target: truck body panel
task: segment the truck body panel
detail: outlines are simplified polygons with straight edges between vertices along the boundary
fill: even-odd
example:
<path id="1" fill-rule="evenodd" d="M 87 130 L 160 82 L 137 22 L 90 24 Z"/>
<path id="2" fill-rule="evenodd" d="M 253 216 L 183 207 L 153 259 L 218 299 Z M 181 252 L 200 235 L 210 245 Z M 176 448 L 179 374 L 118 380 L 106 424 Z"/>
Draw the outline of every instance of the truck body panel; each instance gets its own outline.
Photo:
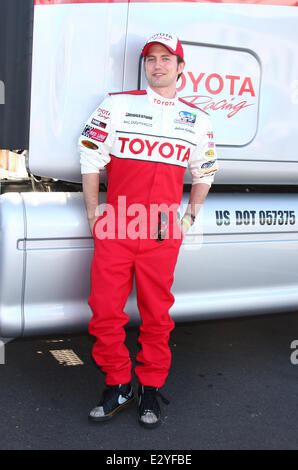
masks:
<path id="1" fill-rule="evenodd" d="M 298 292 L 298 248 L 297 223 L 298 195 L 245 193 L 238 195 L 218 193 L 210 193 L 193 227 L 186 235 L 180 250 L 172 291 L 176 299 L 170 313 L 175 321 L 185 321 L 297 310 Z M 7 221 L 2 229 L 0 287 L 1 303 L 0 326 L 1 336 L 11 337 L 58 333 L 70 333 L 86 329 L 91 316 L 88 300 L 90 289 L 90 271 L 94 246 L 85 214 L 83 193 L 11 193 L 1 196 L 0 219 Z M 137 324 L 140 320 L 137 305 L 136 292 L 134 287 L 127 301 L 125 311 L 130 315 L 130 324 Z M 189 194 L 185 192 L 181 204 L 181 212 L 186 208 Z M 14 231 L 16 217 L 20 223 Z M 261 196 L 262 206 L 258 203 Z"/>

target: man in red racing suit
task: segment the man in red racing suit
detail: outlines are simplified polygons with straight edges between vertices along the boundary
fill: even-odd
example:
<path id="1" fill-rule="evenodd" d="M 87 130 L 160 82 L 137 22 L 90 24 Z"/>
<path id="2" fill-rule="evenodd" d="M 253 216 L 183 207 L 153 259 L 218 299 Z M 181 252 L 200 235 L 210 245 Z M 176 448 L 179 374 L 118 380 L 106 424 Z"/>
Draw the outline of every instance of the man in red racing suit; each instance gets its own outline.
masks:
<path id="1" fill-rule="evenodd" d="M 160 33 L 149 39 L 143 49 L 148 86 L 146 90 L 110 94 L 88 119 L 79 141 L 80 158 L 85 202 L 95 245 L 91 271 L 91 291 L 89 301 L 93 314 L 88 331 L 97 338 L 92 351 L 94 360 L 106 375 L 106 386 L 101 401 L 88 416 L 93 421 L 105 421 L 133 401 L 133 392 L 131 384 L 131 360 L 125 344 L 125 325 L 130 318 L 123 310 L 132 287 L 135 275 L 138 307 L 141 319 L 139 342 L 142 347 L 136 357 L 139 364 L 134 368 L 139 384 L 139 423 L 147 427 L 154 427 L 160 424 L 160 409 L 156 398 L 167 377 L 171 361 L 171 354 L 168 344 L 170 332 L 175 327 L 168 311 L 175 301 L 171 291 L 175 266 L 183 236 L 193 223 L 200 206 L 204 201 L 217 169 L 213 130 L 209 117 L 205 112 L 177 97 L 176 82 L 184 67 L 183 48 L 174 34 Z M 182 197 L 185 168 L 190 170 L 192 177 L 192 187 L 188 207 L 181 221 L 177 222 L 177 213 Z M 99 216 L 96 211 L 99 204 L 99 175 L 105 168 L 108 178 L 106 210 Z"/>

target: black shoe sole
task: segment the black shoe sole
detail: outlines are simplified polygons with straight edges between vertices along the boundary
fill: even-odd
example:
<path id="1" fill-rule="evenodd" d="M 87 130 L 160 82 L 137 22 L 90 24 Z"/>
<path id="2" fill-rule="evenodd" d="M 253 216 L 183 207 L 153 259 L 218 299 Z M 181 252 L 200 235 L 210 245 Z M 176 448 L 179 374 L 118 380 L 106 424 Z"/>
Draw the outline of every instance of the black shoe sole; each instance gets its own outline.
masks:
<path id="1" fill-rule="evenodd" d="M 134 401 L 134 397 L 133 397 L 127 401 L 121 405 L 120 405 L 108 414 L 100 417 L 95 417 L 88 415 L 88 419 L 92 422 L 103 422 L 111 420 L 114 416 L 116 414 L 120 411 L 127 407 Z"/>

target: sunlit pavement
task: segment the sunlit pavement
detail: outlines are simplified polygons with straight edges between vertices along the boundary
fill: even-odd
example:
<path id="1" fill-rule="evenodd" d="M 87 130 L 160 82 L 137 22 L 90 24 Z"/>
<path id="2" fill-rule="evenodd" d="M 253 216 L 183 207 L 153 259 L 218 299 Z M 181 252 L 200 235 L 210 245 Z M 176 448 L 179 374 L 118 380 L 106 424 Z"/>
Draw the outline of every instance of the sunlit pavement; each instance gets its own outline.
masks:
<path id="1" fill-rule="evenodd" d="M 137 422 L 136 404 L 116 415 L 112 421 L 102 424 L 89 422 L 87 416 L 91 408 L 98 403 L 105 378 L 91 359 L 90 352 L 94 340 L 87 334 L 18 339 L 5 345 L 5 364 L 0 366 L 1 381 L 0 422 L 0 449 L 104 449 L 108 450 L 171 449 L 179 450 L 202 449 L 297 449 L 298 387 L 298 364 L 295 364 L 295 340 L 298 340 L 298 312 L 296 313 L 183 324 L 177 324 L 170 341 L 173 358 L 170 374 L 162 392 L 170 401 L 168 407 L 162 403 L 163 418 L 161 427 L 153 430 L 142 429 Z M 127 345 L 130 349 L 133 363 L 137 352 L 138 328 L 130 328 L 127 332 Z"/>

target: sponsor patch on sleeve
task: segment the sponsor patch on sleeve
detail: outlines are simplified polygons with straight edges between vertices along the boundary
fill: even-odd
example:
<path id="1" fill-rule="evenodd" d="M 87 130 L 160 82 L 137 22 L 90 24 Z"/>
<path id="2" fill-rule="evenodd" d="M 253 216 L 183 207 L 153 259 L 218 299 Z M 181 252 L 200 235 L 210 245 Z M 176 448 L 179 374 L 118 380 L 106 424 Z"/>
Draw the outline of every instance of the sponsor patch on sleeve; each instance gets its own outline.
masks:
<path id="1" fill-rule="evenodd" d="M 213 166 L 215 162 L 215 160 L 212 160 L 207 162 L 203 164 L 202 163 L 201 169 L 207 169 Z"/>
<path id="2" fill-rule="evenodd" d="M 98 120 L 93 118 L 91 122 L 91 124 L 92 124 L 98 127 L 102 128 L 106 128 L 107 124 Z"/>
<path id="3" fill-rule="evenodd" d="M 81 142 L 84 147 L 85 145 L 85 147 L 93 150 L 97 150 L 99 147 L 97 145 L 90 141 L 86 140 L 82 140 Z"/>
<path id="4" fill-rule="evenodd" d="M 99 142 L 105 142 L 106 139 L 108 135 L 108 133 L 100 130 L 98 129 L 93 129 L 89 131 L 89 136 L 93 139 Z"/>
<path id="5" fill-rule="evenodd" d="M 97 113 L 99 117 L 105 120 L 111 119 L 110 118 L 110 111 L 103 109 L 99 107 L 97 110 Z"/>
<path id="6" fill-rule="evenodd" d="M 83 136 L 88 137 L 99 142 L 104 142 L 106 139 L 108 135 L 108 133 L 101 130 L 93 127 L 89 125 L 86 125 L 84 129 L 82 134 Z"/>

